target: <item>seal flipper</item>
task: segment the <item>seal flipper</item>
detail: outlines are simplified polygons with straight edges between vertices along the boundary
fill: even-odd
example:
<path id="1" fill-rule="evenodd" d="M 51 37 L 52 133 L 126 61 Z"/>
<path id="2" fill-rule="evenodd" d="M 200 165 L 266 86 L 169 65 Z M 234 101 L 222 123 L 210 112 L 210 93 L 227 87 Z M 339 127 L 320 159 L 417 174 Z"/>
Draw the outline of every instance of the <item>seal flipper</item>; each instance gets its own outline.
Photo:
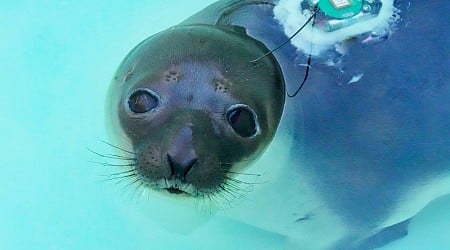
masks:
<path id="1" fill-rule="evenodd" d="M 375 234 L 363 240 L 359 241 L 357 245 L 349 248 L 349 245 L 354 245 L 354 239 L 348 239 L 338 244 L 334 249 L 341 250 L 347 249 L 358 250 L 368 250 L 377 249 L 386 245 L 390 243 L 405 237 L 408 235 L 408 227 L 410 223 L 411 219 L 406 220 L 388 227 L 383 228 L 382 230 Z"/>
<path id="2" fill-rule="evenodd" d="M 366 250 L 378 248 L 387 245 L 387 244 L 400 239 L 408 235 L 408 228 L 411 218 L 404 221 L 385 228 L 376 234 L 368 238 L 361 242 L 361 244 L 355 249 L 362 250 Z"/>

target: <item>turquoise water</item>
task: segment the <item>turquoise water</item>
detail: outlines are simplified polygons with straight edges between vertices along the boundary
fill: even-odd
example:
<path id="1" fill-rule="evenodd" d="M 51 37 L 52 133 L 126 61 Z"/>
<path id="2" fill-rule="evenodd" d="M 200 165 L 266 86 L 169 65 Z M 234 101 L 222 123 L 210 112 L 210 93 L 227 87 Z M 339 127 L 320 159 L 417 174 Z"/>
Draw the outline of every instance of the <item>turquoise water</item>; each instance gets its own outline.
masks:
<path id="1" fill-rule="evenodd" d="M 214 1 L 198 0 L 193 3 L 179 0 L 173 1 L 120 2 L 100 1 L 0 1 L 0 56 L 0 80 L 1 84 L 0 101 L 2 116 L 0 135 L 2 140 L 0 160 L 0 224 L 0 249 L 212 249 L 279 249 L 283 242 L 280 237 L 223 219 L 218 219 L 188 235 L 166 230 L 151 220 L 139 199 L 133 196 L 133 191 L 109 182 L 101 182 L 102 169 L 89 162 L 93 158 L 86 148 L 105 149 L 99 138 L 105 138 L 103 114 L 105 92 L 115 69 L 128 51 L 147 36 L 175 24 Z M 446 231 L 450 231 L 450 197 L 432 203 L 412 221 L 409 237 L 389 245 L 384 249 L 446 249 L 450 244 Z"/>

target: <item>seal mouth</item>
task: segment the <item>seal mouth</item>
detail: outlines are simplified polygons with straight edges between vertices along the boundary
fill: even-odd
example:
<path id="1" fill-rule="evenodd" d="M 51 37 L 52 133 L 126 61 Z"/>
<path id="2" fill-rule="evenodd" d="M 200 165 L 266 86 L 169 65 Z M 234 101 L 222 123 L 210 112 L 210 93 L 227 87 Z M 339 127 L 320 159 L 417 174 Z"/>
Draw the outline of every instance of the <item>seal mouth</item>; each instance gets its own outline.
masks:
<path id="1" fill-rule="evenodd" d="M 189 194 L 175 187 L 171 187 L 169 188 L 165 188 L 165 190 L 171 194 Z"/>
<path id="2" fill-rule="evenodd" d="M 162 189 L 173 195 L 177 195 L 194 196 L 195 190 L 192 186 L 191 184 L 185 183 L 177 179 L 165 179 L 164 182 Z"/>

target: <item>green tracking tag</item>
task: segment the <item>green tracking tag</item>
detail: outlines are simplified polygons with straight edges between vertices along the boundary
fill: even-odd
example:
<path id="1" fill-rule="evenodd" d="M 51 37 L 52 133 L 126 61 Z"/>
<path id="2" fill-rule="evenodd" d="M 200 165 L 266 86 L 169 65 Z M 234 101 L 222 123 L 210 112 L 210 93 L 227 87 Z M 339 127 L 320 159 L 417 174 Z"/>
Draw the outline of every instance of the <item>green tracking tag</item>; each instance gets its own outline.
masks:
<path id="1" fill-rule="evenodd" d="M 356 15 L 361 12 L 362 6 L 362 0 L 320 0 L 318 4 L 322 12 L 331 17 L 338 19 L 343 19 L 352 17 Z"/>

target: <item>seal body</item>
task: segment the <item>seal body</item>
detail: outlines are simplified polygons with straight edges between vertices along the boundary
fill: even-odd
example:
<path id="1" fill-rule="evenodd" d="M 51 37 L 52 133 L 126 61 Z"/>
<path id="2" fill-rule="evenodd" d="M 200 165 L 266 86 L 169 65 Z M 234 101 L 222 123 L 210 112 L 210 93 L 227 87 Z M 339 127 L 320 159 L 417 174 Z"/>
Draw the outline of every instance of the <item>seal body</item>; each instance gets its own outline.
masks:
<path id="1" fill-rule="evenodd" d="M 251 61 L 288 39 L 272 16 L 276 1 L 218 1 L 174 28 L 144 42 L 132 51 L 118 70 L 109 93 L 107 108 L 114 137 L 123 138 L 122 145 L 128 144 L 137 155 L 145 155 L 144 163 L 136 164 L 137 174 L 150 188 L 166 190 L 176 195 L 180 192 L 209 196 L 228 184 L 235 187 L 218 196 L 227 201 L 244 196 L 235 206 L 225 208 L 222 213 L 235 219 L 287 237 L 294 248 L 315 249 L 371 249 L 406 235 L 408 221 L 429 202 L 450 192 L 450 99 L 448 34 L 438 32 L 446 22 L 449 5 L 440 0 L 425 7 L 416 1 L 394 3 L 402 13 L 395 32 L 384 41 L 369 46 L 356 39 L 344 56 L 326 53 L 314 58 L 306 85 L 296 97 L 284 99 L 285 91 L 293 92 L 304 77 L 304 67 L 307 57 L 290 45 L 286 45 L 264 60 L 261 66 L 253 67 Z M 154 103 L 163 102 L 163 95 L 173 95 L 157 122 L 146 111 L 141 124 L 133 113 L 127 116 L 128 101 L 134 90 L 156 86 L 152 91 L 161 93 Z M 225 125 L 229 108 L 241 104 L 251 107 L 255 115 L 243 120 L 241 128 L 250 128 L 252 136 L 253 118 L 265 116 L 260 125 L 261 137 L 254 140 L 231 136 L 233 127 Z M 234 84 L 233 93 L 203 92 L 217 82 Z M 164 78 L 179 84 L 178 74 L 190 73 L 186 88 L 164 87 Z M 183 37 L 185 33 L 198 34 L 206 31 L 205 40 Z M 261 81 L 263 88 L 252 88 L 238 83 Z M 219 102 L 191 101 L 205 96 Z M 192 169 L 187 176 L 171 179 L 172 174 L 182 176 L 186 168 Z M 199 160 L 204 164 L 197 169 L 188 164 Z M 165 164 L 158 164 L 151 160 L 155 153 Z M 145 108 L 149 102 L 136 102 Z M 202 51 L 201 42 L 209 44 Z M 229 45 L 237 42 L 241 44 L 236 47 Z M 185 100 L 177 105 L 175 99 Z M 336 63 L 329 65 L 330 57 Z M 165 46 L 173 42 L 176 46 Z"/>

